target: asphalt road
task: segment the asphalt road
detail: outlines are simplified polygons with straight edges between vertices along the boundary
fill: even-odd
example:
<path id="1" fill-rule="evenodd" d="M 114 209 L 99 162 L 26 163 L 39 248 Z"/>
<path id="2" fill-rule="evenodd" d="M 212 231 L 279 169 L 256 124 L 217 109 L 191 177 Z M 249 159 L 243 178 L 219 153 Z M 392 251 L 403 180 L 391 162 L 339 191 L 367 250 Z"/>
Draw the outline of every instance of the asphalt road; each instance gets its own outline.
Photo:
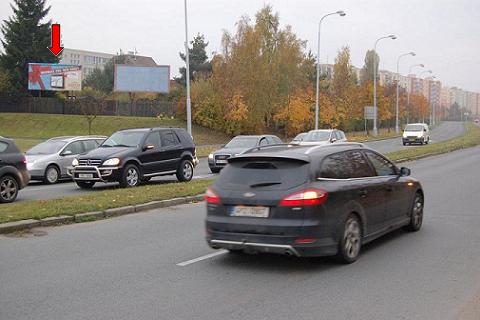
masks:
<path id="1" fill-rule="evenodd" d="M 480 219 L 479 211 L 480 148 L 478 147 L 408 163 L 413 175 L 422 182 L 426 195 L 424 226 L 418 233 L 409 233 L 399 230 L 366 246 L 359 260 L 352 265 L 339 265 L 329 258 L 307 259 L 269 255 L 232 255 L 208 248 L 204 240 L 204 203 L 180 206 L 88 223 L 37 229 L 30 233 L 0 238 L 0 319 L 16 320 L 89 319 L 220 319 L 256 320 L 261 319 L 357 319 L 456 319 L 469 313 L 472 319 L 478 319 L 480 284 Z M 198 261 L 192 260 L 212 253 L 217 254 Z"/>
<path id="2" fill-rule="evenodd" d="M 61 198 L 66 196 L 75 195 L 91 191 L 86 191 L 79 188 L 72 182 L 67 181 L 54 185 L 44 185 L 41 183 L 33 182 L 25 189 L 20 192 L 17 201 L 40 199 L 46 199 Z M 443 141 L 464 134 L 464 122 L 444 122 L 432 130 L 431 135 L 432 143 Z M 390 139 L 365 143 L 382 153 L 400 150 L 413 147 L 414 146 L 403 146 L 400 138 Z M 195 171 L 195 179 L 214 177 L 217 175 L 211 173 L 208 167 L 207 159 L 203 158 Z M 176 181 L 175 176 L 169 176 L 152 179 L 153 183 L 160 183 L 168 181 Z M 97 183 L 94 190 L 116 188 L 117 184 L 112 184 Z"/>

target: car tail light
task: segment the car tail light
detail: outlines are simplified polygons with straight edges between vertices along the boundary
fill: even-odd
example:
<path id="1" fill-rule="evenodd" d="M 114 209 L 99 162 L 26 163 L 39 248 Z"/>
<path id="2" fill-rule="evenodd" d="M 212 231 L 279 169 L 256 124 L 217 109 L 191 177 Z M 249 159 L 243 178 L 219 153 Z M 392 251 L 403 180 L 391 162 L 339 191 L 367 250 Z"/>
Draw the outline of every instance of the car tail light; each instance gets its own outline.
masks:
<path id="1" fill-rule="evenodd" d="M 316 242 L 317 239 L 315 238 L 299 238 L 295 240 L 295 244 L 310 244 Z"/>
<path id="2" fill-rule="evenodd" d="M 287 196 L 281 200 L 279 206 L 285 206 L 289 207 L 292 206 L 308 206 L 319 205 L 325 203 L 328 197 L 328 193 L 322 190 L 316 189 L 308 189 L 303 191 L 294 193 Z"/>
<path id="3" fill-rule="evenodd" d="M 207 203 L 214 204 L 219 204 L 221 203 L 220 198 L 214 191 L 209 188 L 208 188 L 204 197 L 204 199 Z"/>

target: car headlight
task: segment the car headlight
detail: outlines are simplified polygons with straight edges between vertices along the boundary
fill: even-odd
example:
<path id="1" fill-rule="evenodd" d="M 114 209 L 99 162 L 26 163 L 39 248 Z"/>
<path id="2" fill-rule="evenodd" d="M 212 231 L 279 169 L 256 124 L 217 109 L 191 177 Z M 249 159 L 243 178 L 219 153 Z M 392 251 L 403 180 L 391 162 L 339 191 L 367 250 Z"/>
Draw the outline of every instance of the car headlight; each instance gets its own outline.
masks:
<path id="1" fill-rule="evenodd" d="M 212 152 L 211 154 L 208 155 L 208 159 L 213 160 L 214 156 Z"/>
<path id="2" fill-rule="evenodd" d="M 120 159 L 118 158 L 113 158 L 109 159 L 104 162 L 103 161 L 103 166 L 114 166 L 119 165 L 120 161 Z"/>
<path id="3" fill-rule="evenodd" d="M 72 165 L 73 166 L 78 166 L 79 164 L 79 162 L 77 158 L 75 158 L 74 160 L 73 158 Z"/>

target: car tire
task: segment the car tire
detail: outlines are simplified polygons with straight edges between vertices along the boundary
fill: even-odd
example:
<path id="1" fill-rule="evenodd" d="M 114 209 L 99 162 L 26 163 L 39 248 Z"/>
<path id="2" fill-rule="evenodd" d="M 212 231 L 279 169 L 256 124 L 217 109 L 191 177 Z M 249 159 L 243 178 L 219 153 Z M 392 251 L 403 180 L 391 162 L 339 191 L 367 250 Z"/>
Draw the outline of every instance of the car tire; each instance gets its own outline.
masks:
<path id="1" fill-rule="evenodd" d="M 423 220 L 423 216 L 424 198 L 422 194 L 418 192 L 415 195 L 412 206 L 410 218 L 410 223 L 404 228 L 408 231 L 413 232 L 419 231 L 422 225 Z"/>
<path id="2" fill-rule="evenodd" d="M 57 166 L 53 165 L 49 165 L 45 170 L 44 181 L 45 184 L 57 184 L 60 178 L 60 171 Z"/>
<path id="3" fill-rule="evenodd" d="M 75 181 L 76 185 L 82 189 L 92 189 L 95 184 L 95 181 Z"/>
<path id="4" fill-rule="evenodd" d="M 18 193 L 19 189 L 19 185 L 17 181 L 14 177 L 9 175 L 6 175 L 0 178 L 0 203 L 10 203 L 16 200 Z"/>
<path id="5" fill-rule="evenodd" d="M 221 169 L 215 168 L 210 168 L 210 171 L 215 174 L 220 172 Z"/>
<path id="6" fill-rule="evenodd" d="M 191 161 L 187 159 L 185 159 L 181 161 L 176 173 L 176 175 L 177 179 L 181 182 L 187 182 L 193 179 L 193 165 Z"/>
<path id="7" fill-rule="evenodd" d="M 429 138 L 428 138 L 425 143 L 426 144 L 428 145 L 429 143 Z"/>
<path id="8" fill-rule="evenodd" d="M 341 229 L 339 245 L 337 257 L 342 263 L 349 264 L 355 262 L 358 258 L 361 250 L 362 230 L 361 224 L 359 219 L 355 214 L 350 214 L 346 219 Z"/>
<path id="9" fill-rule="evenodd" d="M 132 164 L 128 164 L 124 169 L 121 176 L 120 182 L 120 186 L 123 188 L 131 187 L 135 187 L 139 185 L 141 182 L 141 178 L 140 180 L 141 175 L 139 169 L 136 165 Z"/>

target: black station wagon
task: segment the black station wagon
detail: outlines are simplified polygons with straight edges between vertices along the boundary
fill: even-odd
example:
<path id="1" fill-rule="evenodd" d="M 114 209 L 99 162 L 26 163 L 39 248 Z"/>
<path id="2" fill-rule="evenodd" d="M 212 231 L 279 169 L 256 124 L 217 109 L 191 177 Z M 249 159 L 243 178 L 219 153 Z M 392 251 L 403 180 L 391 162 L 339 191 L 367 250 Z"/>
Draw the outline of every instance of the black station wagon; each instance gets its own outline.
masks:
<path id="1" fill-rule="evenodd" d="M 313 256 L 336 255 L 344 262 L 351 263 L 358 258 L 362 245 L 402 226 L 411 231 L 418 231 L 422 224 L 424 200 L 424 194 L 420 183 L 410 176 L 410 169 L 398 168 L 384 156 L 360 143 L 340 143 L 326 146 L 311 147 L 286 145 L 255 148 L 241 155 L 229 159 L 229 163 L 222 171 L 219 177 L 207 191 L 205 198 L 207 205 L 206 232 L 209 246 L 216 249 L 225 248 L 232 252 L 268 252 L 299 256 Z"/>

